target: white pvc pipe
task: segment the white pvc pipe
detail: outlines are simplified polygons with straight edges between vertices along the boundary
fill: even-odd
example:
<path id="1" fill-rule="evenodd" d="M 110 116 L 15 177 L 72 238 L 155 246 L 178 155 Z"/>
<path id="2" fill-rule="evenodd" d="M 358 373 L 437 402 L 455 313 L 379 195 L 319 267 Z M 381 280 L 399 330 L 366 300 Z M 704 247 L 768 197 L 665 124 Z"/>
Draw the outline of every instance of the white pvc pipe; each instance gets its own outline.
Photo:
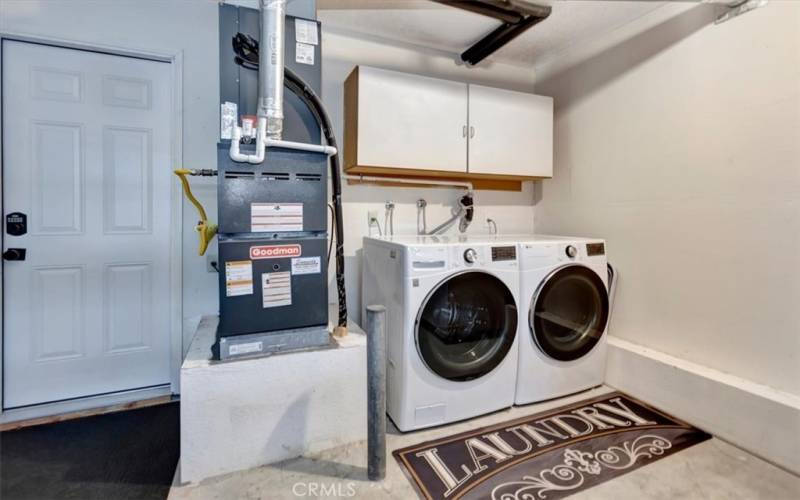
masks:
<path id="1" fill-rule="evenodd" d="M 242 127 L 234 126 L 229 153 L 230 158 L 236 162 L 245 162 L 255 164 L 262 163 L 266 157 L 266 148 L 271 147 L 276 147 L 295 150 L 323 153 L 329 156 L 335 155 L 338 151 L 335 147 L 324 145 L 307 144 L 298 142 L 270 139 L 265 137 L 265 128 L 266 118 L 259 118 L 258 121 L 256 149 L 254 154 L 245 154 L 240 151 L 240 140 L 242 136 Z"/>
<path id="2" fill-rule="evenodd" d="M 310 144 L 266 138 L 264 142 L 267 147 L 277 147 L 289 149 L 313 152 L 324 153 L 330 156 L 337 154 L 337 149 L 334 147 L 326 145 L 318 145 Z"/>
<path id="3" fill-rule="evenodd" d="M 229 153 L 229 157 L 236 162 L 245 162 L 255 164 L 259 164 L 263 162 L 265 158 L 266 148 L 265 141 L 267 117 L 258 117 L 256 149 L 254 154 L 245 154 L 240 152 L 240 142 L 242 135 L 242 129 L 237 125 L 233 127 L 232 136 Z"/>

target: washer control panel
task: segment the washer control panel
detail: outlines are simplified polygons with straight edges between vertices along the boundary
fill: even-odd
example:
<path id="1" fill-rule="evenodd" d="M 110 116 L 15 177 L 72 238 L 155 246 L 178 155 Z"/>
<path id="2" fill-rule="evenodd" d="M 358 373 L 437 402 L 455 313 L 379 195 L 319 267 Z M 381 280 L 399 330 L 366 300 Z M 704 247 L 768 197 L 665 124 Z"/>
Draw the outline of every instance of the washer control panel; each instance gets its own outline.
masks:
<path id="1" fill-rule="evenodd" d="M 492 262 L 503 261 L 511 261 L 516 260 L 516 246 L 493 246 L 491 249 Z"/>

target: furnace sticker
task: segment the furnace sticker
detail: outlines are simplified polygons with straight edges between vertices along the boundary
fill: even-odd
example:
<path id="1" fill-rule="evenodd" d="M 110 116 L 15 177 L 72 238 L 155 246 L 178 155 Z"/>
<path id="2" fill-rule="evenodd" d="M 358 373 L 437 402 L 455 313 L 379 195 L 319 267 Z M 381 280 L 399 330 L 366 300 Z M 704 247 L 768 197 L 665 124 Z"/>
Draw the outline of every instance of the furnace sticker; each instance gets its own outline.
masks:
<path id="1" fill-rule="evenodd" d="M 295 36 L 296 42 L 298 42 L 315 45 L 319 44 L 317 22 L 300 19 L 295 19 Z"/>
<path id="2" fill-rule="evenodd" d="M 292 305 L 291 276 L 290 272 L 275 272 L 271 273 L 262 273 L 262 302 L 263 308 L 268 308 Z"/>
<path id="3" fill-rule="evenodd" d="M 299 231 L 303 230 L 303 203 L 251 203 L 251 232 L 268 232 Z"/>
<path id="4" fill-rule="evenodd" d="M 226 296 L 230 297 L 235 296 L 248 295 L 253 294 L 253 282 L 252 265 L 251 261 L 227 261 L 225 265 Z"/>
<path id="5" fill-rule="evenodd" d="M 295 61 L 300 64 L 314 65 L 315 59 L 315 47 L 312 45 L 297 42 L 296 45 L 296 52 Z"/>
<path id="6" fill-rule="evenodd" d="M 295 275 L 316 274 L 321 272 L 321 257 L 307 257 L 305 258 L 292 258 L 291 263 L 291 273 Z"/>
<path id="7" fill-rule="evenodd" d="M 230 345 L 228 351 L 231 356 L 241 355 L 264 351 L 263 350 L 263 341 L 254 342 Z"/>
<path id="8" fill-rule="evenodd" d="M 221 111 L 220 115 L 221 119 L 220 134 L 220 139 L 232 139 L 232 135 L 233 127 L 237 126 L 238 106 L 236 103 L 230 102 L 225 102 L 221 104 Z"/>

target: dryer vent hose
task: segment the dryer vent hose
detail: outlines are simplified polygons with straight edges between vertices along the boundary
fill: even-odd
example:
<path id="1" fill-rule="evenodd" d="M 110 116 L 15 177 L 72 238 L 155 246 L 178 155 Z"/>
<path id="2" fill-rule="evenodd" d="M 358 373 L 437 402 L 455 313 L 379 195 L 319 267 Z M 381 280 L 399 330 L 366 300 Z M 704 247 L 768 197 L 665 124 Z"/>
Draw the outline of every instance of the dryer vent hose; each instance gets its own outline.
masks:
<path id="1" fill-rule="evenodd" d="M 607 263 L 608 279 L 609 310 L 609 323 L 610 323 L 613 312 L 618 276 L 617 270 L 609 263 Z"/>

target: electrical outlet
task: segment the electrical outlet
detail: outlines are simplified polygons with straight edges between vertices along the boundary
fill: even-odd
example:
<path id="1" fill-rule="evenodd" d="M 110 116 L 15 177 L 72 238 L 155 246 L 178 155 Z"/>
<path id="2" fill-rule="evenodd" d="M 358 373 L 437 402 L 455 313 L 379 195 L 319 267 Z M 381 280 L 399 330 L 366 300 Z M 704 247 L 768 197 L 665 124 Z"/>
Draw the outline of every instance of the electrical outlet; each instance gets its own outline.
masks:
<path id="1" fill-rule="evenodd" d="M 369 210 L 368 213 L 368 226 L 372 226 L 374 223 L 378 221 L 378 211 L 376 210 Z"/>
<path id="2" fill-rule="evenodd" d="M 207 272 L 212 273 L 218 273 L 218 262 L 219 262 L 217 254 L 206 254 L 206 258 Z"/>

